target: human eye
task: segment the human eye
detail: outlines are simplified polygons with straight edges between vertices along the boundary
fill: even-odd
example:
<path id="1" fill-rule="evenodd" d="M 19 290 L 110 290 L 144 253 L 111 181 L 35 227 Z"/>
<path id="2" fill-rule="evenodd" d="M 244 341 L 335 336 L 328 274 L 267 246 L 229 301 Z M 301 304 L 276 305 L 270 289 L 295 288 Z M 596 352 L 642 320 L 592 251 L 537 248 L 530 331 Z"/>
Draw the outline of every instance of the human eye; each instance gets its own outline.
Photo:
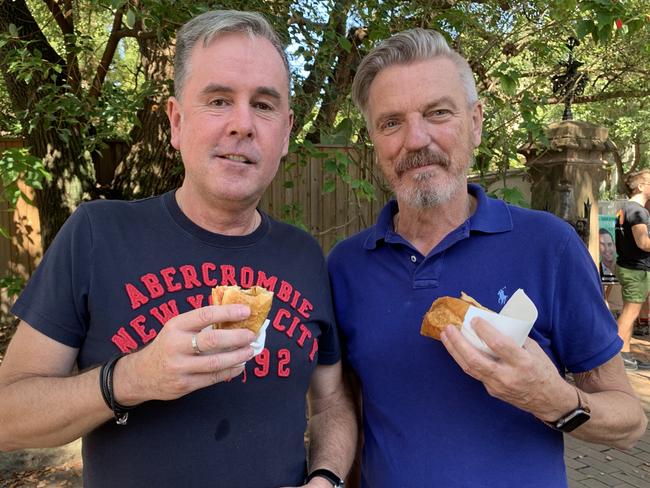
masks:
<path id="1" fill-rule="evenodd" d="M 452 113 L 449 109 L 441 108 L 437 108 L 428 111 L 425 113 L 425 117 L 428 118 L 438 119 L 446 117 Z"/>
<path id="2" fill-rule="evenodd" d="M 274 110 L 274 106 L 269 103 L 262 101 L 258 101 L 253 103 L 254 108 L 255 108 L 262 111 L 272 111 Z"/>
<path id="3" fill-rule="evenodd" d="M 379 122 L 379 129 L 384 131 L 388 131 L 395 130 L 399 125 L 399 121 L 393 118 L 389 118 Z"/>
<path id="4" fill-rule="evenodd" d="M 222 97 L 217 97 L 219 98 L 214 98 L 210 100 L 209 104 L 214 107 L 223 107 L 227 105 L 227 101 L 226 99 Z"/>

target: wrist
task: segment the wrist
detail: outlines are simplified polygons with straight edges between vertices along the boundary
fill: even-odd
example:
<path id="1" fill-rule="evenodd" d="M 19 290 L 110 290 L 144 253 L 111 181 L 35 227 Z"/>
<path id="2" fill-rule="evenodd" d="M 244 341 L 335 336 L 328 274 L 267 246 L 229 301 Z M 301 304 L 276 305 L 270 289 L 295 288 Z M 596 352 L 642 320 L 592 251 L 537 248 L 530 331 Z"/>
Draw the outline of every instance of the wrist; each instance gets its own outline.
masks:
<path id="1" fill-rule="evenodd" d="M 115 367 L 113 377 L 114 398 L 120 404 L 126 406 L 134 406 L 145 401 L 142 397 L 142 393 L 141 389 L 137 387 L 131 377 L 131 371 L 137 371 L 132 364 L 134 358 L 134 354 L 128 354 L 120 358 Z"/>
<path id="2" fill-rule="evenodd" d="M 568 412 L 578 407 L 578 398 L 576 394 L 576 387 L 563 380 L 562 379 L 557 388 L 552 390 L 553 394 L 549 397 L 554 400 L 544 410 L 539 412 L 536 417 L 545 422 L 553 422 L 555 421 Z"/>

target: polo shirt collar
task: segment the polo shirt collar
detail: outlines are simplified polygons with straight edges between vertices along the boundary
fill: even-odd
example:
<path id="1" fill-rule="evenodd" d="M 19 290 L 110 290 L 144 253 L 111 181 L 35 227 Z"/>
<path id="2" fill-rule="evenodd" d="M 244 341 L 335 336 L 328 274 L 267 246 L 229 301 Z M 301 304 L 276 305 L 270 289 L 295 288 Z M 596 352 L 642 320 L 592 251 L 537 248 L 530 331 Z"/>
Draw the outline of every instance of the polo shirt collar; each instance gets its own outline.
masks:
<path id="1" fill-rule="evenodd" d="M 503 201 L 487 197 L 482 187 L 475 184 L 468 184 L 468 192 L 477 199 L 477 205 L 476 212 L 469 218 L 470 232 L 497 233 L 512 231 L 513 226 L 511 213 L 507 204 Z M 370 250 L 375 249 L 382 240 L 387 243 L 404 242 L 403 238 L 394 232 L 393 217 L 398 211 L 398 202 L 392 198 L 383 208 L 380 213 L 377 222 L 371 229 L 364 243 L 364 248 Z"/>

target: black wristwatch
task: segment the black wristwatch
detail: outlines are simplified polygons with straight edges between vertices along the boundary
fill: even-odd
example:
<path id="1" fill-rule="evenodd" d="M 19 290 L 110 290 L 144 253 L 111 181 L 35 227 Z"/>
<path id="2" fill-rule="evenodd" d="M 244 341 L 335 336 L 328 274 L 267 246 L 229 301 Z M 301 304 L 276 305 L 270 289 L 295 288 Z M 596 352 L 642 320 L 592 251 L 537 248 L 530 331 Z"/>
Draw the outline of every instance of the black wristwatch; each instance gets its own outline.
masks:
<path id="1" fill-rule="evenodd" d="M 322 477 L 326 479 L 332 483 L 333 488 L 345 488 L 344 480 L 328 469 L 321 468 L 315 470 L 308 474 L 304 482 L 307 483 L 315 477 Z"/>
<path id="2" fill-rule="evenodd" d="M 548 425 L 556 429 L 567 433 L 572 431 L 590 419 L 590 408 L 583 400 L 580 394 L 580 390 L 576 387 L 576 391 L 578 398 L 578 407 L 564 415 L 554 422 L 544 422 Z"/>

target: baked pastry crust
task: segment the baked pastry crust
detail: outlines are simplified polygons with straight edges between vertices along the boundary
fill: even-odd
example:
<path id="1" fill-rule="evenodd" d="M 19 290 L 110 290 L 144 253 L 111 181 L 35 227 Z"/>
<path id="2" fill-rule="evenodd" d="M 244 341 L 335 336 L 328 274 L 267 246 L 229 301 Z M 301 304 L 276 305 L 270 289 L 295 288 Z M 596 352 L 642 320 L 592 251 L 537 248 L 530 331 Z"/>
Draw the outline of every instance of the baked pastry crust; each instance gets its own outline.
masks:
<path id="1" fill-rule="evenodd" d="M 463 323 L 465 315 L 470 305 L 487 310 L 475 300 L 461 291 L 461 297 L 457 298 L 445 296 L 436 299 L 432 304 L 429 310 L 425 315 L 422 323 L 420 333 L 425 336 L 440 340 L 440 336 L 443 330 L 450 324 L 455 326 L 460 329 Z"/>
<path id="2" fill-rule="evenodd" d="M 258 286 L 254 286 L 249 289 L 243 289 L 238 286 L 218 286 L 212 289 L 212 303 L 216 305 L 237 304 L 244 304 L 249 306 L 251 310 L 250 316 L 243 320 L 239 321 L 213 324 L 213 329 L 223 329 L 246 328 L 252 330 L 257 336 L 271 309 L 274 294 L 262 287 Z"/>

